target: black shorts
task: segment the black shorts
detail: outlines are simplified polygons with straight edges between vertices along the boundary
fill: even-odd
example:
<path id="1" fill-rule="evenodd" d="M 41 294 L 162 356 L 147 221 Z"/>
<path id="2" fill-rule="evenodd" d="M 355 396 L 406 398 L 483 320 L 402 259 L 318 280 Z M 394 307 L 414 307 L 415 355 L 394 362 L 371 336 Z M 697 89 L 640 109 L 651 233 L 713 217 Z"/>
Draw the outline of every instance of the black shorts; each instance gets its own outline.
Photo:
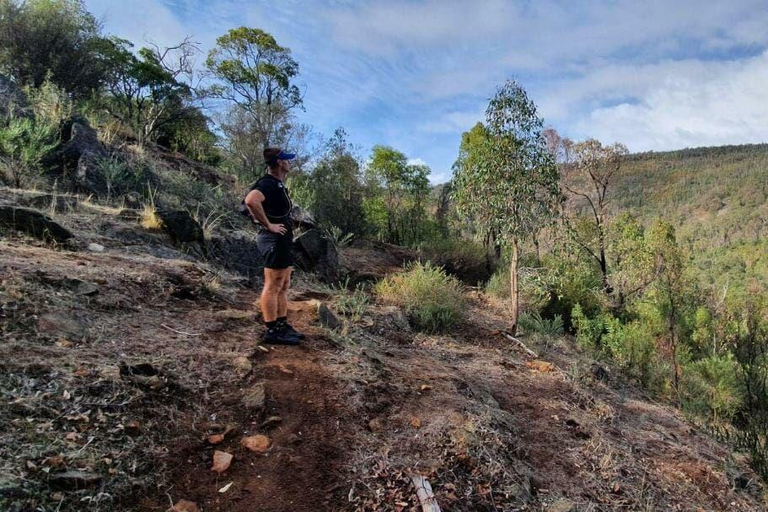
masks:
<path id="1" fill-rule="evenodd" d="M 293 237 L 292 232 L 281 235 L 263 230 L 257 235 L 257 245 L 260 253 L 264 261 L 264 267 L 271 269 L 285 269 L 293 265 L 293 257 L 292 253 Z"/>

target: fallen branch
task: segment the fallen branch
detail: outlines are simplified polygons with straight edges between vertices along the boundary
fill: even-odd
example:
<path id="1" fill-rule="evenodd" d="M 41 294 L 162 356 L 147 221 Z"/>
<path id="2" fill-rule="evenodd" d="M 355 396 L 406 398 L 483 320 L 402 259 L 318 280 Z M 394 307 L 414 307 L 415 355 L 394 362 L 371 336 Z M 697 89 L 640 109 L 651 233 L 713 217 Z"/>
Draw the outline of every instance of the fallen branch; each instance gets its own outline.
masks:
<path id="1" fill-rule="evenodd" d="M 434 495 L 430 484 L 424 476 L 413 474 L 409 476 L 416 490 L 416 493 L 422 508 L 422 512 L 441 512 L 441 510 Z"/>
<path id="2" fill-rule="evenodd" d="M 190 336 L 199 336 L 202 334 L 198 333 L 188 333 L 177 330 L 171 327 L 161 323 L 161 327 L 181 335 Z"/>
<path id="3" fill-rule="evenodd" d="M 502 331 L 502 334 L 510 340 L 515 342 L 522 348 L 530 355 L 535 358 L 539 358 L 538 354 L 530 349 L 520 340 L 510 335 L 509 333 Z"/>

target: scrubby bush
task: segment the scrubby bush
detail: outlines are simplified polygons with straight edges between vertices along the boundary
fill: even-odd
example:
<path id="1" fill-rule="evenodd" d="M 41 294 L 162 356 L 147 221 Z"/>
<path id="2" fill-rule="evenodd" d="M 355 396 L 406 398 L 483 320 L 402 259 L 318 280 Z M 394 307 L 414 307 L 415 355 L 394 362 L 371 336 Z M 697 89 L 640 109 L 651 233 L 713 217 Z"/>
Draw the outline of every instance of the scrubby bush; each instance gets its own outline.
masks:
<path id="1" fill-rule="evenodd" d="M 41 164 L 44 157 L 58 145 L 58 134 L 50 125 L 43 123 L 38 123 L 31 119 L 30 118 L 13 119 L 6 127 L 0 127 L 0 160 L 7 181 L 16 187 L 20 187 L 32 184 L 39 178 L 43 171 Z"/>
<path id="2" fill-rule="evenodd" d="M 538 312 L 525 312 L 520 315 L 519 322 L 519 326 L 522 331 L 526 333 L 530 332 L 550 336 L 558 336 L 564 334 L 564 326 L 562 318 L 558 315 L 551 319 L 543 318 Z"/>
<path id="3" fill-rule="evenodd" d="M 537 269 L 529 268 L 521 268 L 519 272 L 519 281 L 520 301 L 528 311 L 534 311 L 538 313 L 550 302 L 551 292 L 548 276 Z M 501 264 L 498 270 L 492 274 L 485 286 L 485 292 L 502 299 L 510 298 L 510 274 L 508 265 Z M 553 319 L 559 316 L 562 321 L 563 317 L 559 312 L 543 316 L 544 318 Z"/>
<path id="4" fill-rule="evenodd" d="M 669 379 L 673 374 L 671 366 L 663 359 L 656 342 L 655 333 L 646 321 L 635 320 L 626 323 L 606 312 L 602 312 L 591 318 L 585 314 L 580 306 L 576 305 L 572 312 L 572 319 L 576 334 L 577 341 L 582 348 L 611 358 L 626 375 L 636 380 L 647 389 L 662 393 L 667 392 L 670 383 Z"/>
<path id="5" fill-rule="evenodd" d="M 340 288 L 339 293 L 336 299 L 336 310 L 340 314 L 350 318 L 352 320 L 359 320 L 365 312 L 370 299 L 369 295 L 362 284 L 358 284 L 352 292 L 345 287 Z"/>
<path id="6" fill-rule="evenodd" d="M 416 328 L 430 333 L 444 331 L 461 321 L 465 307 L 465 302 L 460 283 L 441 269 L 429 263 L 413 263 L 403 272 L 384 279 L 376 285 L 375 291 L 384 301 L 400 305 L 404 310 Z"/>
<path id="7" fill-rule="evenodd" d="M 541 312 L 544 317 L 552 318 L 556 315 L 561 315 L 564 321 L 565 327 L 570 330 L 575 328 L 575 320 L 570 317 L 574 308 L 577 304 L 585 314 L 592 317 L 600 313 L 605 308 L 605 296 L 602 290 L 602 284 L 599 273 L 593 264 L 579 260 L 573 260 L 567 257 L 555 254 L 544 257 L 542 262 L 547 277 L 546 284 L 549 291 L 546 304 L 541 308 Z"/>
<path id="8" fill-rule="evenodd" d="M 603 341 L 605 348 L 613 359 L 626 374 L 640 382 L 644 387 L 661 392 L 668 374 L 668 370 L 659 358 L 655 340 L 652 334 L 645 325 L 637 321 L 624 324 L 617 319 L 604 314 L 603 319 L 606 330 Z"/>
<path id="9" fill-rule="evenodd" d="M 152 172 L 146 162 L 139 160 L 126 160 L 114 155 L 101 159 L 97 162 L 106 182 L 109 197 L 117 197 L 132 193 L 136 193 L 140 195 L 146 195 L 151 185 L 157 186 L 157 178 Z"/>
<path id="10" fill-rule="evenodd" d="M 509 269 L 505 266 L 503 266 L 495 272 L 492 275 L 485 286 L 485 291 L 490 294 L 501 299 L 505 299 L 510 297 L 510 278 Z"/>
<path id="11" fill-rule="evenodd" d="M 572 324 L 576 332 L 576 337 L 577 341 L 582 348 L 596 350 L 600 350 L 602 338 L 606 331 L 605 319 L 602 314 L 594 318 L 588 317 L 583 311 L 582 307 L 576 303 L 571 313 Z"/>
<path id="12" fill-rule="evenodd" d="M 478 242 L 470 239 L 462 238 L 447 238 L 437 237 L 423 243 L 419 247 L 420 254 L 423 259 L 443 268 L 449 274 L 455 276 L 464 282 L 473 285 L 485 282 L 491 277 L 491 271 L 493 264 L 489 259 L 487 250 Z M 509 287 L 509 279 L 506 286 Z"/>
<path id="13" fill-rule="evenodd" d="M 742 393 L 738 379 L 738 365 L 731 354 L 711 356 L 685 365 L 682 370 L 681 389 L 682 403 L 685 409 L 716 424 L 730 420 L 739 408 L 742 402 Z"/>

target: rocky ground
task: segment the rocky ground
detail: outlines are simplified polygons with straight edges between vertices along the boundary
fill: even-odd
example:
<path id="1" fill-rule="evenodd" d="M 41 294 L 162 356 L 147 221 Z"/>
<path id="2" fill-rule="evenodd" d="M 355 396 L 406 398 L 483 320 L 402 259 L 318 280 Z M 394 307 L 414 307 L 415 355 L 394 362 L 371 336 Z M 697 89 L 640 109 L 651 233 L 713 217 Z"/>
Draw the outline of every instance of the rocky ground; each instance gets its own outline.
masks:
<path id="1" fill-rule="evenodd" d="M 1 227 L 0 255 L 0 509 L 15 511 L 166 511 L 262 511 L 421 510 L 411 476 L 425 476 L 442 511 L 611 511 L 615 510 L 754 511 L 766 509 L 763 487 L 744 459 L 685 421 L 676 410 L 652 400 L 576 350 L 572 339 L 522 338 L 528 349 L 507 339 L 504 306 L 468 287 L 469 310 L 463 324 L 447 335 L 415 333 L 399 309 L 370 300 L 356 316 L 344 316 L 339 305 L 349 292 L 323 284 L 313 273 L 298 273 L 292 295 L 291 316 L 296 327 L 310 335 L 302 348 L 262 348 L 257 298 L 258 273 L 214 259 L 206 246 L 194 247 L 138 225 L 138 212 L 42 195 L 7 191 L 0 195 L 0 209 L 23 206 L 48 214 L 73 236 L 54 241 L 48 226 L 34 236 Z M 410 252 L 379 244 L 341 250 L 341 274 L 363 284 L 398 270 Z"/>

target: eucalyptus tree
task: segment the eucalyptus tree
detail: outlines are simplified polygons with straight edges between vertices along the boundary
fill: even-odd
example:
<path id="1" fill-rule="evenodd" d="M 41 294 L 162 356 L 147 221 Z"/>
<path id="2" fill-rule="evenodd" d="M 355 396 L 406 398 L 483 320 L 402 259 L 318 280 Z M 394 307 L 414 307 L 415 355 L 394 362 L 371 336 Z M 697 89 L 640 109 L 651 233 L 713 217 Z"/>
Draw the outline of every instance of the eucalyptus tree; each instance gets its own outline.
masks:
<path id="1" fill-rule="evenodd" d="M 518 274 L 522 242 L 554 220 L 559 210 L 560 194 L 558 170 L 543 135 L 543 120 L 538 116 L 535 104 L 519 84 L 510 80 L 499 88 L 487 107 L 485 124 L 474 128 L 454 168 L 453 191 L 459 213 L 472 219 L 478 231 L 484 234 L 494 233 L 498 243 L 511 249 L 510 274 L 511 320 L 515 331 L 519 314 L 519 297 Z"/>
<path id="2" fill-rule="evenodd" d="M 591 258 L 596 262 L 600 269 L 604 288 L 609 293 L 613 292 L 609 277 L 610 271 L 607 250 L 609 244 L 608 233 L 610 195 L 618 177 L 624 157 L 629 153 L 625 145 L 618 143 L 606 146 L 593 138 L 570 146 L 572 161 L 563 167 L 562 186 L 567 193 L 569 214 L 565 223 L 572 240 Z"/>
<path id="3" fill-rule="evenodd" d="M 292 110 L 302 107 L 303 101 L 301 92 L 295 81 L 299 71 L 299 65 L 293 58 L 289 48 L 279 45 L 271 34 L 256 28 L 240 27 L 229 31 L 217 39 L 217 45 L 209 53 L 205 65 L 218 82 L 211 90 L 212 95 L 233 104 L 232 116 L 245 116 L 260 148 L 280 143 L 277 139 L 289 123 Z"/>

